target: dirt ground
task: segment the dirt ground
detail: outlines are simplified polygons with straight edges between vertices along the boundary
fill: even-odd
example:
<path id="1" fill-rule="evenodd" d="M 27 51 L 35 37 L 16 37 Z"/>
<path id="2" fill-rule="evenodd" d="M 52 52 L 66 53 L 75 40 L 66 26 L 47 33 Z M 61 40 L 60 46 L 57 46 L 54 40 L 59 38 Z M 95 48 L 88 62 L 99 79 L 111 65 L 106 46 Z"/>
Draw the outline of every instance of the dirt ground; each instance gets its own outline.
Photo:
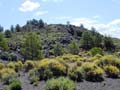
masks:
<path id="1" fill-rule="evenodd" d="M 106 79 L 102 82 L 91 82 L 85 81 L 80 83 L 76 83 L 76 90 L 120 90 L 120 79 L 116 79 L 104 78 Z"/>
<path id="2" fill-rule="evenodd" d="M 104 78 L 106 79 L 102 82 L 93 82 L 85 81 L 77 83 L 76 84 L 76 90 L 120 90 L 120 78 L 118 79 Z M 21 74 L 21 76 L 19 78 L 22 83 L 22 90 L 45 90 L 45 81 L 43 81 L 39 82 L 38 86 L 35 86 L 31 85 L 28 79 L 28 74 Z M 3 85 L 1 82 L 0 84 L 0 90 L 5 90 L 3 89 Z"/>

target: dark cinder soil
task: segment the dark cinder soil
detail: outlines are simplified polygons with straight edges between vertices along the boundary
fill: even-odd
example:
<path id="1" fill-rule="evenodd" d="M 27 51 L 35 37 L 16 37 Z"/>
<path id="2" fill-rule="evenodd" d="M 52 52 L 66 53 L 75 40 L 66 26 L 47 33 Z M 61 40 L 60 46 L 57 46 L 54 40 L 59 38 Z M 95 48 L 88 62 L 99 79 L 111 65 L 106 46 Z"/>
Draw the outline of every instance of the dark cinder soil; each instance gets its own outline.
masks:
<path id="1" fill-rule="evenodd" d="M 78 83 L 76 83 L 76 90 L 120 90 L 120 78 L 118 79 L 104 78 L 106 79 L 102 82 L 93 82 L 85 81 Z M 45 83 L 46 82 L 42 81 L 37 85 L 39 86 L 34 86 L 30 84 L 29 80 L 28 79 L 27 80 L 28 76 L 27 74 L 22 74 L 24 75 L 20 77 L 20 81 L 21 80 L 23 84 L 22 83 L 23 87 L 22 85 L 23 89 L 24 90 L 45 90 Z"/>
<path id="2" fill-rule="evenodd" d="M 79 90 L 120 90 L 120 79 L 115 79 L 105 78 L 105 81 L 101 82 L 91 82 L 85 81 L 80 83 L 76 83 L 76 89 Z"/>
<path id="3" fill-rule="evenodd" d="M 39 82 L 37 86 L 35 86 L 29 83 L 31 82 L 28 80 L 28 74 L 26 73 L 27 74 L 21 73 L 20 77 L 19 78 L 22 83 L 22 90 L 45 90 L 45 81 L 43 81 Z"/>
<path id="4" fill-rule="evenodd" d="M 104 78 L 106 79 L 102 82 L 93 82 L 85 81 L 77 83 L 76 84 L 76 90 L 120 90 L 120 78 L 118 79 Z M 19 76 L 18 80 L 19 78 L 22 83 L 22 90 L 45 90 L 45 81 L 43 81 L 39 82 L 38 86 L 34 86 L 31 84 L 30 83 L 28 79 L 28 74 L 20 73 L 20 78 Z M 3 85 L 0 81 L 0 90 L 4 90 L 3 87 Z"/>

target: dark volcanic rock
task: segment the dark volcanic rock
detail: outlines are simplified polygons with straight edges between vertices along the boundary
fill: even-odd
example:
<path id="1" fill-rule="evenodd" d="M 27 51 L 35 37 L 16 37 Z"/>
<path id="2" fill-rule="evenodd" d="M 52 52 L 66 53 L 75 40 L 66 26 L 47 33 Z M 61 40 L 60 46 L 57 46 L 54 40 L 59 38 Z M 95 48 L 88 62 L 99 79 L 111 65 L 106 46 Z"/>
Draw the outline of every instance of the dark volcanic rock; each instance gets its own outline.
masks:
<path id="1" fill-rule="evenodd" d="M 57 38 L 59 39 L 57 41 L 63 44 L 69 44 L 73 39 L 73 37 L 69 35 L 65 35 L 64 37 Z"/>

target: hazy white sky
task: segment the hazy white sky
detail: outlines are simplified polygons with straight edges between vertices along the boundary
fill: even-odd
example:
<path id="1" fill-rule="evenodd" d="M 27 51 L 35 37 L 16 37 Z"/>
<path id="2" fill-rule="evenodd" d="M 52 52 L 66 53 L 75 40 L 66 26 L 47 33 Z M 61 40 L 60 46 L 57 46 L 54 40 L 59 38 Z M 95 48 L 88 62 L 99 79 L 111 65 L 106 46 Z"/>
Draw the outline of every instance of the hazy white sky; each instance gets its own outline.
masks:
<path id="1" fill-rule="evenodd" d="M 114 37 L 119 37 L 120 39 L 120 11 L 119 13 L 120 7 L 120 0 L 0 0 L 0 24 L 6 28 L 9 28 L 13 23 L 13 25 L 17 24 L 17 23 L 21 25 L 25 24 L 26 21 L 34 18 L 37 19 L 42 19 L 46 22 L 51 23 L 65 23 L 68 21 L 70 21 L 72 25 L 73 24 L 79 26 L 80 24 L 84 24 L 85 27 L 90 28 L 93 26 L 94 27 L 101 33 L 110 35 Z"/>

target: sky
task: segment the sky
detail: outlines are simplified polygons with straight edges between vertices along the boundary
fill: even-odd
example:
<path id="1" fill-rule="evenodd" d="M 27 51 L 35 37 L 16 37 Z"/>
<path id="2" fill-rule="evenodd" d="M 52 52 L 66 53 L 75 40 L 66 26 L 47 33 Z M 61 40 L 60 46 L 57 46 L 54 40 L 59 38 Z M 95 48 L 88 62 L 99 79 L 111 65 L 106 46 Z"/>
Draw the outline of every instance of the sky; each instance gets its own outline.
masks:
<path id="1" fill-rule="evenodd" d="M 97 31 L 104 35 L 111 35 L 109 36 L 120 38 L 120 11 L 119 13 L 120 7 L 120 0 L 0 0 L 0 25 L 1 25 L 6 29 L 10 28 L 11 24 L 12 25 L 20 24 L 21 26 L 25 24 L 27 20 L 36 19 L 42 19 L 49 24 L 66 24 L 67 21 L 70 21 L 70 23 L 79 27 L 82 23 L 86 28 L 91 29 L 91 27 L 97 28 L 96 29 Z"/>

